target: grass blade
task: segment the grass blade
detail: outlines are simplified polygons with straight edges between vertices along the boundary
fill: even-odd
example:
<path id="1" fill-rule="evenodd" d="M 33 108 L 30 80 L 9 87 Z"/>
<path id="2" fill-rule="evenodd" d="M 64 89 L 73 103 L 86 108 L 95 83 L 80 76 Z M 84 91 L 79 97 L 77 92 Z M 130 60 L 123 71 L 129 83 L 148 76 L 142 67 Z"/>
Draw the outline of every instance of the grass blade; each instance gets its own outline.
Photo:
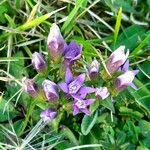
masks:
<path id="1" fill-rule="evenodd" d="M 122 8 L 120 8 L 118 13 L 115 27 L 114 34 L 114 46 L 116 43 L 117 39 L 120 28 L 121 24 L 122 12 Z"/>

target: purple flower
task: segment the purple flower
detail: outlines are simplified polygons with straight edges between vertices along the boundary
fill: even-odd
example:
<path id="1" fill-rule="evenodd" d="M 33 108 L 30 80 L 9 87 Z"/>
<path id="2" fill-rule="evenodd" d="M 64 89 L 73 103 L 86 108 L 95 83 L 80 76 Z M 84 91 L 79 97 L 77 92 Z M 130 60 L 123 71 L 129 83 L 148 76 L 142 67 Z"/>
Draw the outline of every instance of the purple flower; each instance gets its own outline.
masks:
<path id="1" fill-rule="evenodd" d="M 92 79 L 96 79 L 98 77 L 99 71 L 99 65 L 100 65 L 98 61 L 96 59 L 93 61 L 92 62 L 89 67 L 88 72 L 91 80 Z"/>
<path id="2" fill-rule="evenodd" d="M 64 59 L 65 57 L 64 63 L 66 67 L 68 67 L 73 64 L 73 62 L 81 57 L 82 47 L 83 46 L 79 45 L 75 42 L 71 42 L 68 46 L 67 44 L 64 52 Z"/>
<path id="3" fill-rule="evenodd" d="M 118 70 L 125 62 L 129 54 L 129 51 L 127 51 L 126 55 L 124 51 L 125 50 L 125 46 L 120 46 L 119 48 L 112 53 L 108 59 L 107 64 L 106 62 L 106 66 L 110 74 L 112 74 Z"/>
<path id="4" fill-rule="evenodd" d="M 47 100 L 52 101 L 57 101 L 59 98 L 58 92 L 58 88 L 56 84 L 53 82 L 49 80 L 44 80 L 43 83 L 43 87 L 45 95 L 47 99 Z"/>
<path id="5" fill-rule="evenodd" d="M 23 87 L 24 91 L 28 93 L 29 95 L 33 97 L 37 96 L 38 88 L 33 79 L 27 79 L 25 76 L 22 80 Z"/>
<path id="6" fill-rule="evenodd" d="M 117 90 L 121 91 L 128 87 L 128 86 L 132 86 L 133 85 L 132 80 L 133 82 L 135 75 L 140 71 L 137 70 L 133 70 L 135 71 L 127 71 L 123 74 L 118 77 L 117 78 L 115 82 L 115 87 L 116 85 Z"/>
<path id="7" fill-rule="evenodd" d="M 83 85 L 85 78 L 85 74 L 81 74 L 74 79 L 71 72 L 69 68 L 67 68 L 66 71 L 65 78 L 65 82 L 60 83 L 59 86 L 61 89 L 61 90 L 70 95 L 76 95 L 74 94 L 82 95 L 83 98 L 84 96 L 85 98 L 86 94 L 91 93 L 95 91 L 95 89 L 88 87 L 84 87 Z"/>
<path id="8" fill-rule="evenodd" d="M 57 117 L 57 112 L 53 109 L 48 109 L 44 110 L 43 112 L 41 112 L 40 116 L 44 122 L 51 121 Z"/>
<path id="9" fill-rule="evenodd" d="M 49 35 L 48 36 L 47 43 L 51 57 L 55 60 L 57 60 L 61 57 L 64 52 L 65 44 L 65 42 L 61 34 L 59 27 L 54 23 L 50 29 Z"/>
<path id="10" fill-rule="evenodd" d="M 110 94 L 107 88 L 108 87 L 101 87 L 96 89 L 96 93 L 95 94 L 98 99 L 102 99 L 103 100 L 107 98 Z"/>
<path id="11" fill-rule="evenodd" d="M 84 100 L 80 97 L 78 96 L 73 96 L 74 100 L 73 105 L 73 115 L 77 115 L 79 113 L 85 113 L 86 115 L 90 115 L 90 113 L 87 107 L 91 105 L 95 100 L 94 99 L 90 99 Z"/>
<path id="12" fill-rule="evenodd" d="M 119 72 L 120 71 L 124 73 L 128 71 L 129 71 L 129 60 L 128 60 L 119 68 Z M 137 90 L 137 87 L 133 84 L 135 83 L 130 83 L 130 85 L 133 89 Z M 138 70 L 135 71 L 138 72 Z"/>
<path id="13" fill-rule="evenodd" d="M 32 64 L 35 69 L 40 72 L 41 71 L 43 71 L 46 67 L 46 63 L 42 55 L 43 54 L 37 53 L 39 52 L 34 52 L 32 55 Z"/>

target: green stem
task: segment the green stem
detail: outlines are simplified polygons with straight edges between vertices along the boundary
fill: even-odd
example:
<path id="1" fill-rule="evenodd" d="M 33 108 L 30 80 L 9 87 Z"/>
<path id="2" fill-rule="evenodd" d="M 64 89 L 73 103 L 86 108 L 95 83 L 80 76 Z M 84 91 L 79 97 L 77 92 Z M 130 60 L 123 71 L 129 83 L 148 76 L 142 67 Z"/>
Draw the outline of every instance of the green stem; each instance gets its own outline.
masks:
<path id="1" fill-rule="evenodd" d="M 23 133 L 28 123 L 30 117 L 33 112 L 34 109 L 36 105 L 35 101 L 32 101 L 30 104 L 29 108 L 26 115 L 22 128 L 19 134 L 20 137 Z"/>

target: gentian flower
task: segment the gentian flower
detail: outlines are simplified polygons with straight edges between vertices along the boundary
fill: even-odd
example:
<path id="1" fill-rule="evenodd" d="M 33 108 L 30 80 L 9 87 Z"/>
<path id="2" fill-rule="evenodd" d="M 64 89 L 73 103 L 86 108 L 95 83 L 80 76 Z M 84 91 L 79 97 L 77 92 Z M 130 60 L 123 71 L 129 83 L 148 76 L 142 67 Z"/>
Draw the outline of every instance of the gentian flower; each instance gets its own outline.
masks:
<path id="1" fill-rule="evenodd" d="M 38 88 L 33 79 L 27 79 L 25 76 L 22 80 L 23 88 L 25 92 L 29 94 L 29 95 L 33 97 L 37 96 Z"/>
<path id="2" fill-rule="evenodd" d="M 54 23 L 50 29 L 49 35 L 48 36 L 47 43 L 51 57 L 53 58 L 51 59 L 57 60 L 61 57 L 64 52 L 65 42 L 61 34 L 59 27 Z"/>
<path id="3" fill-rule="evenodd" d="M 83 74 L 81 74 L 74 79 L 71 72 L 69 68 L 67 68 L 66 71 L 65 78 L 65 82 L 60 83 L 59 86 L 62 91 L 70 95 L 76 95 L 74 94 L 81 95 L 83 96 L 81 97 L 85 97 L 86 95 L 86 94 L 94 92 L 95 90 L 94 88 L 86 87 L 83 86 L 84 80 L 85 80 L 85 76 L 84 72 Z"/>
<path id="4" fill-rule="evenodd" d="M 75 42 L 72 42 L 68 45 L 66 45 L 64 53 L 64 64 L 66 67 L 66 68 L 73 64 L 75 60 L 79 59 L 81 57 L 82 47 L 83 46 L 79 45 Z"/>
<path id="5" fill-rule="evenodd" d="M 97 98 L 103 100 L 107 98 L 110 94 L 107 88 L 108 87 L 101 87 L 96 89 L 96 93 L 95 94 Z"/>
<path id="6" fill-rule="evenodd" d="M 110 74 L 112 74 L 118 70 L 125 62 L 129 54 L 129 51 L 127 51 L 126 55 L 124 51 L 125 50 L 125 46 L 120 46 L 119 48 L 112 53 L 108 59 L 107 64 L 106 62 L 106 66 Z"/>
<path id="7" fill-rule="evenodd" d="M 135 75 L 140 71 L 136 70 L 132 70 L 134 71 L 127 71 L 123 74 L 118 77 L 117 78 L 115 81 L 115 85 L 118 91 L 122 91 L 123 90 L 129 86 L 132 86 L 133 85 L 132 80 L 133 82 Z"/>
<path id="8" fill-rule="evenodd" d="M 53 109 L 48 109 L 44 110 L 43 112 L 41 112 L 40 116 L 44 122 L 51 121 L 57 117 L 57 112 Z"/>
<path id="9" fill-rule="evenodd" d="M 73 105 L 73 115 L 77 115 L 79 113 L 85 113 L 86 115 L 90 115 L 90 112 L 87 107 L 91 105 L 94 101 L 94 99 L 90 99 L 84 100 L 80 97 L 78 96 L 73 96 L 74 100 Z"/>
<path id="10" fill-rule="evenodd" d="M 57 101 L 59 98 L 58 89 L 57 85 L 53 82 L 49 80 L 44 80 L 43 83 L 43 87 L 45 95 L 47 99 L 47 100 L 52 101 Z"/>
<path id="11" fill-rule="evenodd" d="M 42 55 L 43 54 L 37 53 L 39 52 L 34 52 L 32 55 L 32 64 L 36 71 L 37 70 L 39 72 L 44 71 L 42 70 L 46 69 L 46 63 Z"/>
<path id="12" fill-rule="evenodd" d="M 92 62 L 89 67 L 88 71 L 90 79 L 96 79 L 98 77 L 99 71 L 99 65 L 100 65 L 98 61 L 96 59 L 93 61 Z"/>

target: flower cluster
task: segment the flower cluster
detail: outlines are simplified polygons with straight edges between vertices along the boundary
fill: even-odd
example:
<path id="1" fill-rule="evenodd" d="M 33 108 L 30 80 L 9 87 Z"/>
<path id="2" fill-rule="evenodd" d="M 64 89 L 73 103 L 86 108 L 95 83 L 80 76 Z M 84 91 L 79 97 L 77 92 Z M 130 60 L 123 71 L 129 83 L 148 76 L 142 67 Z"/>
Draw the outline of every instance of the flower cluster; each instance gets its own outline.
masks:
<path id="1" fill-rule="evenodd" d="M 80 74 L 76 76 L 73 75 L 74 71 L 73 66 L 76 61 L 81 58 L 82 46 L 73 41 L 67 44 L 61 34 L 59 27 L 55 24 L 53 24 L 48 35 L 47 44 L 49 52 L 48 54 L 50 59 L 53 64 L 60 63 L 64 69 L 63 70 L 65 75 L 63 81 L 63 76 L 61 82 L 56 83 L 55 82 L 48 79 L 49 69 L 48 65 L 49 61 L 40 53 L 34 52 L 32 56 L 32 65 L 39 74 L 47 72 L 47 76 L 43 82 L 41 86 L 37 85 L 33 79 L 23 78 L 22 83 L 23 81 L 23 87 L 26 92 L 33 97 L 39 98 L 39 95 L 43 93 L 43 99 L 50 103 L 54 104 L 52 108 L 48 108 L 44 111 L 40 115 L 43 121 L 51 121 L 56 117 L 59 110 L 60 105 L 63 105 L 61 101 L 62 99 L 66 99 L 71 107 L 67 107 L 72 109 L 73 115 L 76 115 L 80 113 L 83 113 L 87 115 L 90 115 L 89 107 L 97 100 L 103 100 L 107 98 L 111 95 L 114 95 L 111 89 L 115 89 L 116 93 L 118 93 L 123 90 L 130 86 L 135 89 L 137 87 L 132 83 L 135 76 L 138 72 L 138 70 L 134 70 L 130 71 L 129 68 L 129 62 L 127 59 L 129 54 L 128 50 L 125 54 L 125 47 L 121 46 L 112 53 L 109 57 L 106 62 L 106 70 L 101 66 L 99 61 L 95 59 L 90 64 L 87 68 L 88 71 Z M 96 85 L 91 83 L 90 87 L 85 84 L 87 80 L 93 81 L 93 83 L 97 83 L 101 81 L 98 80 L 103 80 L 104 84 L 97 87 Z M 112 88 L 107 86 L 110 81 Z M 112 76 L 108 76 L 108 72 L 110 75 Z"/>

